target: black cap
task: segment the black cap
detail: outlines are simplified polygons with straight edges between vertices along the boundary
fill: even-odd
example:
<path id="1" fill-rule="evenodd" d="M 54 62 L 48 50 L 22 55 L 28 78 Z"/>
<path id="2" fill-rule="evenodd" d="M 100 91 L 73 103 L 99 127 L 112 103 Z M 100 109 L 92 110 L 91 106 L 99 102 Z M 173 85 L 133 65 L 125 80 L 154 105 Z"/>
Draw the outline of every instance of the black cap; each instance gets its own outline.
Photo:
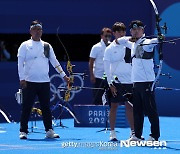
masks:
<path id="1" fill-rule="evenodd" d="M 141 28 L 144 28 L 144 25 L 142 21 L 138 20 L 135 20 L 131 22 L 129 26 L 130 29 L 135 28 L 139 28 L 137 27 Z"/>

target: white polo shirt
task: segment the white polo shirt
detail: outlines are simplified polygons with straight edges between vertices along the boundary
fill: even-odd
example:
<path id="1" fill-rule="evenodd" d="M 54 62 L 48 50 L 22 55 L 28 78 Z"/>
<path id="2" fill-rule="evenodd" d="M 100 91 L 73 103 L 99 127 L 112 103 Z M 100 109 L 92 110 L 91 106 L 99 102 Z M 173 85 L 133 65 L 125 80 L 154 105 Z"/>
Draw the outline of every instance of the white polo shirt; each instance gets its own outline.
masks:
<path id="1" fill-rule="evenodd" d="M 95 77 L 98 78 L 102 78 L 104 74 L 104 64 L 103 62 L 104 52 L 106 48 L 106 46 L 103 40 L 101 38 L 101 41 L 93 46 L 90 53 L 90 58 L 95 58 L 95 60 L 93 68 L 93 72 Z"/>
<path id="2" fill-rule="evenodd" d="M 114 78 L 114 76 L 118 77 L 118 79 L 121 83 L 126 84 L 132 84 L 131 79 L 131 75 L 132 67 L 130 63 L 126 63 L 124 58 L 125 58 L 126 51 L 126 47 L 122 45 L 117 44 L 114 40 L 110 45 L 106 48 L 104 56 L 104 62 L 105 72 L 107 76 L 108 83 L 111 83 L 113 79 L 113 81 L 117 82 Z"/>
<path id="3" fill-rule="evenodd" d="M 153 59 L 147 59 L 133 58 L 132 61 L 132 82 L 150 82 L 154 81 L 155 78 L 154 67 Z M 132 53 L 131 51 L 132 56 L 131 54 L 132 58 L 135 54 L 135 51 L 137 47 L 142 41 L 142 39 L 144 40 L 143 44 L 150 44 L 148 45 L 144 45 L 143 48 L 146 52 L 153 52 L 153 49 L 156 44 L 151 44 L 153 43 L 157 43 L 158 41 L 158 39 L 157 38 L 153 39 L 144 39 L 145 33 L 139 40 L 134 43 L 130 42 L 127 38 L 123 37 L 124 38 L 119 38 L 118 41 L 121 44 L 126 46 L 127 47 L 131 47 Z"/>
<path id="4" fill-rule="evenodd" d="M 19 79 L 21 80 L 25 80 L 31 82 L 48 82 L 50 81 L 49 76 L 49 61 L 50 61 L 54 68 L 59 65 L 60 65 L 55 56 L 52 46 L 49 44 L 50 49 L 49 54 L 49 58 L 46 58 L 44 54 L 44 44 L 45 42 L 41 40 L 39 41 L 34 41 L 31 39 L 26 41 L 21 44 L 18 50 L 18 55 L 17 53 L 18 59 L 18 67 Z M 61 76 L 64 77 L 65 75 L 64 71 L 63 73 L 62 71 Z M 61 65 L 60 68 L 61 69 L 62 69 Z"/>

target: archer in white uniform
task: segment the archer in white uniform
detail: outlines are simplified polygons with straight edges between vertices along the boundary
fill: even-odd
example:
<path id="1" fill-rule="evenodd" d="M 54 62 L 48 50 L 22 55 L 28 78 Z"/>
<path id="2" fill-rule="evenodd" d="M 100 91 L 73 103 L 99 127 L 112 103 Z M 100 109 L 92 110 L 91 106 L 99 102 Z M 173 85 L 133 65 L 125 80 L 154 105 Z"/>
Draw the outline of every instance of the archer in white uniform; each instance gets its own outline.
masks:
<path id="1" fill-rule="evenodd" d="M 151 133 L 149 139 L 151 141 L 157 140 L 160 136 L 159 121 L 159 117 L 158 115 L 155 101 L 154 90 L 152 92 L 151 89 L 152 85 L 155 78 L 153 58 L 154 54 L 153 53 L 153 49 L 156 44 L 152 44 L 152 43 L 158 43 L 158 39 L 157 38 L 153 39 L 146 39 L 145 37 L 144 30 L 144 26 L 142 22 L 138 20 L 136 20 L 131 22 L 130 26 L 130 30 L 132 35 L 132 37 L 136 38 L 136 39 L 135 43 L 130 42 L 127 38 L 122 38 L 118 39 L 118 42 L 123 45 L 130 47 L 131 45 L 132 53 L 132 81 L 134 86 L 133 89 L 133 105 L 134 119 L 135 135 L 130 138 L 130 140 L 140 141 L 143 129 L 144 115 L 145 114 L 147 115 L 151 124 Z M 147 45 L 140 45 L 142 44 L 149 44 Z"/>
<path id="2" fill-rule="evenodd" d="M 120 103 L 128 102 L 128 101 L 123 95 L 127 93 L 132 93 L 131 70 L 132 72 L 131 57 L 131 50 L 122 45 L 117 44 L 116 42 L 118 38 L 125 36 L 126 32 L 126 28 L 124 24 L 120 22 L 117 22 L 112 27 L 114 37 L 115 35 L 115 40 L 106 48 L 104 56 L 104 64 L 105 72 L 107 76 L 107 81 L 109 85 L 110 88 L 108 93 L 108 97 L 110 105 L 110 116 L 109 114 L 110 126 L 111 130 L 110 135 L 110 140 L 113 141 L 117 141 L 115 130 L 116 115 L 117 109 Z M 134 130 L 133 115 L 132 102 L 129 102 L 130 103 L 125 103 L 126 107 L 126 114 L 133 134 Z"/>
<path id="3" fill-rule="evenodd" d="M 69 82 L 69 79 L 64 72 L 60 64 L 57 60 L 55 55 L 53 49 L 50 44 L 45 42 L 41 40 L 42 32 L 42 25 L 43 24 L 36 20 L 31 23 L 30 29 L 31 39 L 22 43 L 19 48 L 18 51 L 18 71 L 20 82 L 20 86 L 22 87 L 23 97 L 22 110 L 20 122 L 20 139 L 27 139 L 28 127 L 28 122 L 32 107 L 34 103 L 36 96 L 38 96 L 42 112 L 43 118 L 43 122 L 45 127 L 46 135 L 47 138 L 58 138 L 59 136 L 60 135 L 54 133 L 52 129 L 52 117 L 49 104 L 50 100 L 50 90 L 49 67 L 49 60 L 53 66 L 60 74 L 64 79 L 67 82 Z"/>
<path id="4" fill-rule="evenodd" d="M 103 28 L 101 31 L 101 41 L 94 45 L 91 50 L 90 54 L 89 63 L 90 78 L 92 85 L 93 83 L 94 88 L 104 88 L 105 85 L 104 84 L 103 75 L 104 77 L 104 64 L 103 62 L 104 52 L 106 48 L 110 43 L 111 38 L 112 34 L 112 33 L 111 29 L 107 28 Z M 102 105 L 102 97 L 104 93 L 104 91 L 102 90 L 94 90 L 93 93 L 93 104 L 98 105 Z"/>

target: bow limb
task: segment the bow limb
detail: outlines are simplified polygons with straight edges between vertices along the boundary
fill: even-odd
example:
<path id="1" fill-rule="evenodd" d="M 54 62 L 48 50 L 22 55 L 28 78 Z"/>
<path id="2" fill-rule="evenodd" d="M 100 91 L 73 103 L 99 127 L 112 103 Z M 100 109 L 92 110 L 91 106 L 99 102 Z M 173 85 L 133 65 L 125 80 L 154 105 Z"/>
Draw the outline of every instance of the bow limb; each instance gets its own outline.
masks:
<path id="1" fill-rule="evenodd" d="M 151 3 L 154 9 L 156 16 L 156 28 L 158 33 L 159 47 L 158 51 L 159 55 L 159 61 L 160 59 L 159 65 L 159 69 L 155 79 L 152 85 L 151 90 L 152 92 L 154 89 L 154 87 L 156 83 L 160 76 L 162 68 L 163 60 L 162 43 L 163 45 L 162 41 L 163 43 L 163 36 L 161 30 L 160 23 L 161 19 L 157 8 L 153 0 L 150 0 Z"/>
<path id="2" fill-rule="evenodd" d="M 5 113 L 0 109 L 0 113 L 1 113 L 8 123 L 12 123 L 11 122 Z"/>
<path id="3" fill-rule="evenodd" d="M 154 87 L 156 83 L 160 76 L 162 70 L 162 66 L 163 60 L 160 60 L 158 73 L 157 74 L 155 79 L 152 85 L 151 90 L 152 92 L 154 89 Z"/>
<path id="4" fill-rule="evenodd" d="M 58 34 L 59 28 L 58 26 L 57 31 L 57 36 L 58 40 L 63 47 L 65 51 L 67 58 L 68 59 L 66 68 L 69 74 L 70 81 L 68 82 L 67 87 L 67 91 L 65 93 L 64 97 L 64 101 L 66 101 L 67 102 L 70 98 L 70 94 L 72 87 L 72 86 L 74 82 L 73 70 L 72 72 L 73 65 L 71 63 L 69 55 L 66 48 L 60 38 Z"/>
<path id="5" fill-rule="evenodd" d="M 159 13 L 155 4 L 153 0 L 150 0 L 151 3 L 153 7 L 156 14 L 157 16 Z"/>

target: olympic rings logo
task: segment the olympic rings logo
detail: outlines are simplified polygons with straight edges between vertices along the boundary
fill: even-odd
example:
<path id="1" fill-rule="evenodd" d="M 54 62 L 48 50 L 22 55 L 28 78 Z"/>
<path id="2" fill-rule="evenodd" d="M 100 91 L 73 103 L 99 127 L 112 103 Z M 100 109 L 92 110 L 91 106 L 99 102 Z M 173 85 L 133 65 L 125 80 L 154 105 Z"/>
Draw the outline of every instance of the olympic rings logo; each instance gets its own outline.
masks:
<path id="1" fill-rule="evenodd" d="M 50 102 L 54 101 L 57 96 L 61 101 L 63 98 L 62 95 L 61 97 L 62 93 L 58 88 L 59 87 L 66 87 L 67 85 L 65 81 L 64 83 L 64 79 L 58 74 L 55 74 L 51 76 L 50 79 L 50 87 L 51 95 Z M 74 75 L 74 86 L 77 86 L 84 87 L 84 83 L 83 78 L 79 75 Z M 83 89 L 78 89 L 80 90 L 72 91 L 71 92 L 71 93 L 69 101 L 70 101 L 74 98 L 76 93 L 78 93 Z"/>

